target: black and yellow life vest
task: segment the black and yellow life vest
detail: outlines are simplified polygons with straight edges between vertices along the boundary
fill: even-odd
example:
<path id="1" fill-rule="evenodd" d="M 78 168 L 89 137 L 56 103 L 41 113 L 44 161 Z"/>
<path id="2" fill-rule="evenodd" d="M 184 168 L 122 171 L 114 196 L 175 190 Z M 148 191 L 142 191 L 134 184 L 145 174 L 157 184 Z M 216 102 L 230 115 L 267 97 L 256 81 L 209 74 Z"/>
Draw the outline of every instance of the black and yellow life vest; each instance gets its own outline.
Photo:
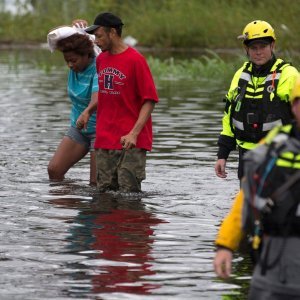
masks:
<path id="1" fill-rule="evenodd" d="M 295 125 L 290 125 L 292 124 L 275 128 L 266 138 L 266 144 L 258 146 L 257 148 L 245 154 L 244 158 L 245 168 L 245 180 L 243 184 L 243 188 L 248 206 L 251 223 L 259 220 L 264 233 L 272 235 L 286 236 L 295 235 L 300 235 L 300 138 L 295 136 L 293 132 L 297 132 Z"/>
<path id="2" fill-rule="evenodd" d="M 250 62 L 246 64 L 244 69 L 241 74 L 238 84 L 238 94 L 231 104 L 231 127 L 236 139 L 256 143 L 268 133 L 273 128 L 278 125 L 284 125 L 290 123 L 292 119 L 292 116 L 289 102 L 281 100 L 277 93 L 278 84 L 283 67 L 290 65 L 278 58 L 265 78 L 255 77 L 259 82 L 260 78 L 262 82 L 255 87 L 253 83 L 253 76 L 251 70 L 251 66 Z"/>

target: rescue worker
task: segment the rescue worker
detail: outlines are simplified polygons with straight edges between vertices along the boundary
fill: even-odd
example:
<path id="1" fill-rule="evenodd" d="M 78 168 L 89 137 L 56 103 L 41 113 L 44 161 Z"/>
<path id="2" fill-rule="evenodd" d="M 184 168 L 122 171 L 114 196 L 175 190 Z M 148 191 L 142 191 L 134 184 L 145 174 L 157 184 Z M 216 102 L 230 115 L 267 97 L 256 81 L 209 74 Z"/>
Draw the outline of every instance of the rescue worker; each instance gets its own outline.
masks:
<path id="1" fill-rule="evenodd" d="M 270 24 L 264 21 L 258 20 L 248 23 L 243 31 L 242 35 L 238 37 L 243 40 L 244 47 L 249 61 L 244 63 L 242 67 L 236 72 L 232 80 L 230 88 L 225 98 L 225 109 L 222 121 L 222 129 L 218 141 L 218 146 L 217 161 L 215 165 L 215 172 L 218 177 L 227 178 L 226 166 L 226 162 L 229 156 L 230 152 L 238 147 L 239 153 L 239 157 L 238 178 L 241 179 L 243 173 L 241 161 L 243 155 L 246 151 L 254 148 L 260 139 L 266 135 L 271 129 L 277 125 L 290 123 L 292 117 L 290 107 L 289 96 L 297 74 L 297 70 L 292 66 L 281 59 L 276 57 L 274 53 L 275 43 L 276 39 L 274 30 Z"/>
<path id="2" fill-rule="evenodd" d="M 291 101 L 292 109 L 295 119 L 291 124 L 279 126 L 273 129 L 256 149 L 249 151 L 244 157 L 245 176 L 242 180 L 242 187 L 235 200 L 230 212 L 221 225 L 216 241 L 217 249 L 214 261 L 215 273 L 222 278 L 230 277 L 233 251 L 237 250 L 240 241 L 245 234 L 249 236 L 252 248 L 258 255 L 250 286 L 249 299 L 273 299 L 300 299 L 300 215 L 300 86 L 300 77 L 298 77 L 291 95 Z"/>

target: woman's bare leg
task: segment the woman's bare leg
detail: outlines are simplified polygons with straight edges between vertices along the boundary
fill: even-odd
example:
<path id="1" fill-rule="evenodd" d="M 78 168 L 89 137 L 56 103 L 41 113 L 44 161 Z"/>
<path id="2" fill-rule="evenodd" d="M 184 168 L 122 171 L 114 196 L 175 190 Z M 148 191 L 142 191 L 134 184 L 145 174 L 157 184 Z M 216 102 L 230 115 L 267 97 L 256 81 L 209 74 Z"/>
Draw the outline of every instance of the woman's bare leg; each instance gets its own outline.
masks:
<path id="1" fill-rule="evenodd" d="M 62 140 L 57 149 L 53 157 L 49 162 L 48 169 L 49 179 L 54 180 L 63 180 L 64 176 L 71 167 L 85 156 L 89 152 L 84 145 L 77 143 L 70 138 L 65 136 Z"/>

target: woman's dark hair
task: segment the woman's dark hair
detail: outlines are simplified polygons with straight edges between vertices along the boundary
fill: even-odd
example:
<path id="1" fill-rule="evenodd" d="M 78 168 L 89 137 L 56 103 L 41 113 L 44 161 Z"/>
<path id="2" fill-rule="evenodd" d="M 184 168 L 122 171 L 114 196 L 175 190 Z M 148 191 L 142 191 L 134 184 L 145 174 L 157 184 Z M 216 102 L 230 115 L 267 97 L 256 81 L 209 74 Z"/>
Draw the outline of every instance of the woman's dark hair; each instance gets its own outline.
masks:
<path id="1" fill-rule="evenodd" d="M 72 35 L 57 42 L 57 49 L 63 53 L 72 51 L 73 52 L 81 56 L 88 54 L 89 57 L 93 57 L 95 56 L 94 51 L 94 45 L 90 38 L 87 35 L 76 33 Z"/>

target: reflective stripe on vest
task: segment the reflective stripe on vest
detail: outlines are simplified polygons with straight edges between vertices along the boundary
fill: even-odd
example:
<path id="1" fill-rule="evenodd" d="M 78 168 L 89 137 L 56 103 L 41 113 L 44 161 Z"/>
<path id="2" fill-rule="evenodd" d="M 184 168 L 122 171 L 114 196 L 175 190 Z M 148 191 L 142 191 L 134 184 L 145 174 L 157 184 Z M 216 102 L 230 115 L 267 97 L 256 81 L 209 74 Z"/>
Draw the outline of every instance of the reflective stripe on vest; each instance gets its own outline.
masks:
<path id="1" fill-rule="evenodd" d="M 262 131 L 269 131 L 273 128 L 278 125 L 283 125 L 281 119 L 277 120 L 272 122 L 264 123 L 263 122 Z"/>
<path id="2" fill-rule="evenodd" d="M 278 82 L 280 78 L 281 74 L 281 72 L 277 73 L 275 69 L 272 74 L 267 75 L 265 79 L 259 84 L 256 87 L 252 82 L 250 74 L 246 72 L 242 72 L 242 76 L 240 78 L 244 80 L 245 80 L 247 86 L 245 94 L 246 99 L 247 98 L 258 99 L 262 99 L 264 95 L 264 91 L 265 89 L 270 93 L 274 92 L 275 90 L 275 80 Z"/>
<path id="3" fill-rule="evenodd" d="M 240 130 L 244 130 L 244 126 L 243 122 L 241 122 L 233 118 L 232 119 L 232 123 L 235 127 L 236 128 Z"/>
<path id="4" fill-rule="evenodd" d="M 290 122 L 291 116 L 289 102 L 284 101 L 278 96 L 277 91 L 278 83 L 282 73 L 282 67 L 288 64 L 283 61 L 278 59 L 269 72 L 265 77 L 253 77 L 250 63 L 247 63 L 240 75 L 238 86 L 238 95 L 231 101 L 230 122 L 231 128 L 237 140 L 256 143 L 263 137 L 273 128 L 278 125 L 286 124 Z"/>
<path id="5" fill-rule="evenodd" d="M 277 159 L 276 164 L 277 166 L 282 167 L 292 168 L 296 169 L 300 169 L 300 155 L 290 152 L 283 152 L 285 153 L 281 153 L 280 157 Z"/>
<path id="6" fill-rule="evenodd" d="M 272 74 L 267 75 L 267 76 L 262 84 L 260 84 L 257 88 L 257 89 L 261 87 L 262 88 L 264 87 L 265 83 L 269 82 L 267 81 L 279 80 L 281 75 L 281 71 L 280 73 L 275 73 L 274 75 Z M 240 79 L 242 79 L 249 83 L 250 80 L 251 82 L 251 75 L 248 73 L 244 71 L 243 71 L 240 76 Z"/>
<path id="7" fill-rule="evenodd" d="M 283 125 L 281 120 L 279 119 L 280 120 L 275 120 L 277 121 L 263 123 L 262 127 L 262 131 L 269 131 L 276 126 L 281 125 Z M 236 128 L 240 130 L 244 130 L 244 126 L 243 122 L 237 120 L 233 118 L 232 117 L 232 122 L 235 127 Z"/>

